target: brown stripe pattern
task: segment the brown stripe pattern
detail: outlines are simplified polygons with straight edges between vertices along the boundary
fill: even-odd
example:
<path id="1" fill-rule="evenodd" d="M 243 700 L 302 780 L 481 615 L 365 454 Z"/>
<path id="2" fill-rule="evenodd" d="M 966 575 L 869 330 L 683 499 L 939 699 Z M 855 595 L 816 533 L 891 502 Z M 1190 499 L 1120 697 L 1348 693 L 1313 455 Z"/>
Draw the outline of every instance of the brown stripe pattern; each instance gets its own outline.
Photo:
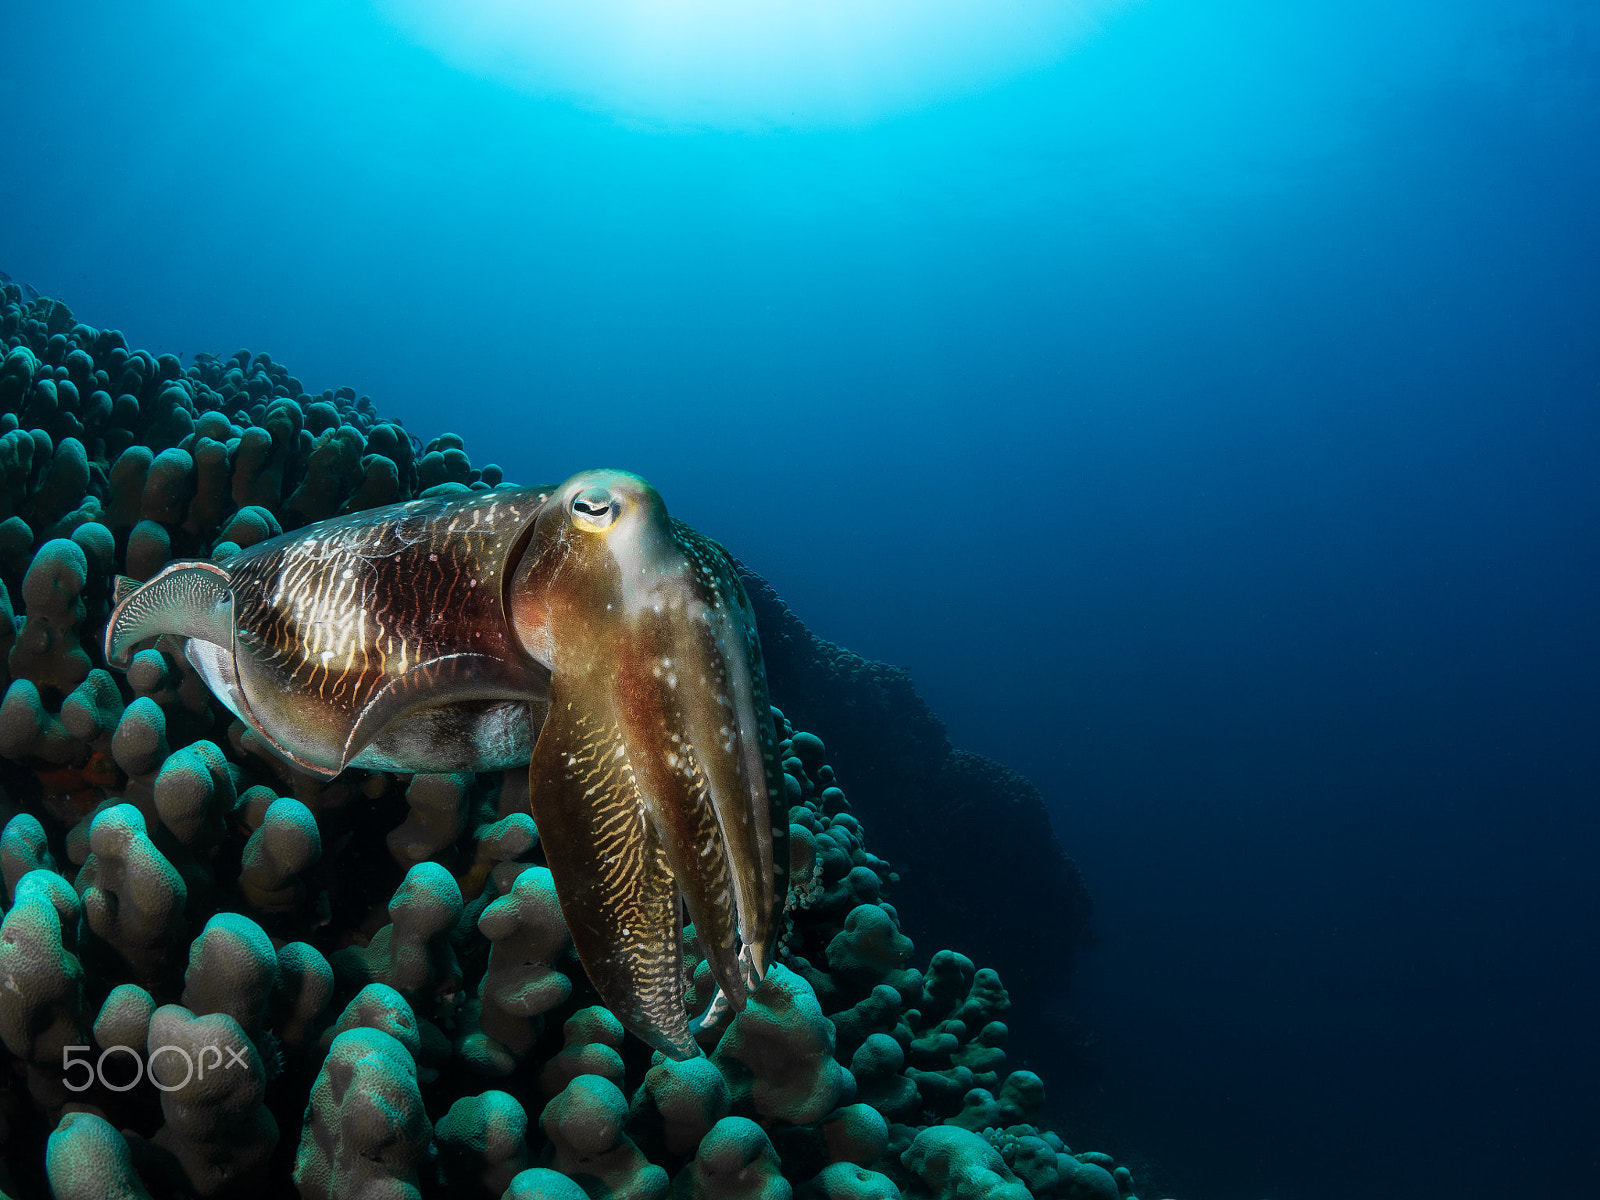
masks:
<path id="1" fill-rule="evenodd" d="M 537 808 L 541 839 L 560 849 L 548 857 L 577 951 L 595 985 L 615 1008 L 623 997 L 619 1015 L 630 1028 L 652 1032 L 652 1044 L 684 1054 L 694 1052 L 683 1001 L 682 929 L 677 886 L 662 844 L 639 790 L 625 741 L 612 717 L 561 695 L 558 683 L 531 767 L 531 777 L 541 782 Z"/>
<path id="2" fill-rule="evenodd" d="M 356 714 L 379 689 L 431 660 L 465 652 L 514 661 L 521 655 L 509 637 L 503 600 L 506 564 L 550 489 L 525 489 L 423 500 L 322 523 L 250 548 L 227 562 L 242 646 L 282 689 Z"/>

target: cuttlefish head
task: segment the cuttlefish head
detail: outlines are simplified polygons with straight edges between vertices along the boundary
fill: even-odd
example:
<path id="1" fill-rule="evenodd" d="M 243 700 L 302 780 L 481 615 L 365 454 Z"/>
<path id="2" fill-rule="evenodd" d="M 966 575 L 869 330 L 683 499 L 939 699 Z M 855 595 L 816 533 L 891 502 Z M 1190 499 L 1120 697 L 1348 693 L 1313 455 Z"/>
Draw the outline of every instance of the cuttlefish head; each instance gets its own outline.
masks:
<path id="1" fill-rule="evenodd" d="M 628 1028 L 671 1057 L 697 1054 L 685 1005 L 683 910 L 692 922 L 699 946 L 727 1002 L 737 1011 L 770 964 L 779 904 L 786 893 L 787 853 L 774 853 L 774 825 L 780 841 L 788 823 L 771 815 L 784 796 L 763 665 L 750 603 L 724 550 L 669 516 L 658 491 L 637 476 L 615 470 L 577 474 L 554 492 L 542 509 L 506 594 L 512 626 L 524 650 L 551 672 L 550 708 L 530 765 L 530 802 L 575 947 L 600 996 Z"/>

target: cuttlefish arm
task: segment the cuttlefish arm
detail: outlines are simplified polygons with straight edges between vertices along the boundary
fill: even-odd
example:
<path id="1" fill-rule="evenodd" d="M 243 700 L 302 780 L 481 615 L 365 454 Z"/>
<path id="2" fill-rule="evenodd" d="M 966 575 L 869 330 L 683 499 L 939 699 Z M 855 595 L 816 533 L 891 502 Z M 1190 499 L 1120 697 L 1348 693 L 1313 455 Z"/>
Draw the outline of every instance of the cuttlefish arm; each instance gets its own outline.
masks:
<path id="1" fill-rule="evenodd" d="M 530 802 L 576 949 L 599 994 L 631 1031 L 673 1058 L 698 1054 L 686 1012 L 680 895 L 716 984 L 736 1012 L 769 966 L 786 882 L 781 776 L 762 662 L 749 602 L 724 551 L 672 518 L 650 484 L 622 472 L 588 472 L 563 484 L 542 511 L 507 596 L 513 629 L 529 654 L 550 669 L 550 708 L 530 765 Z"/>

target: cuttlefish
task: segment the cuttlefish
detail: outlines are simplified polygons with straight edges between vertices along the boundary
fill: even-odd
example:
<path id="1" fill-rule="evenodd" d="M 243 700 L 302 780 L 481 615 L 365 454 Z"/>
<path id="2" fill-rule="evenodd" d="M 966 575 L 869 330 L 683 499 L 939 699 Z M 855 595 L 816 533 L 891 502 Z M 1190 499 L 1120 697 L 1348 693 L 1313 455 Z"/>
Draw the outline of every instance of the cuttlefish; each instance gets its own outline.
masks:
<path id="1" fill-rule="evenodd" d="M 121 599 L 106 630 L 106 661 L 125 669 L 137 643 L 164 633 L 183 637 L 187 657 L 219 699 L 295 768 L 326 778 L 351 767 L 400 772 L 493 771 L 528 764 L 531 811 L 578 955 L 601 997 L 631 1031 L 675 1059 L 699 1053 L 685 1001 L 684 913 L 719 989 L 705 1020 L 726 1007 L 738 1011 L 768 969 L 786 885 L 782 775 L 760 648 L 750 602 L 724 549 L 672 517 L 650 483 L 620 471 L 588 471 L 555 486 L 429 498 L 325 521 L 255 545 L 221 562 L 175 561 Z"/>

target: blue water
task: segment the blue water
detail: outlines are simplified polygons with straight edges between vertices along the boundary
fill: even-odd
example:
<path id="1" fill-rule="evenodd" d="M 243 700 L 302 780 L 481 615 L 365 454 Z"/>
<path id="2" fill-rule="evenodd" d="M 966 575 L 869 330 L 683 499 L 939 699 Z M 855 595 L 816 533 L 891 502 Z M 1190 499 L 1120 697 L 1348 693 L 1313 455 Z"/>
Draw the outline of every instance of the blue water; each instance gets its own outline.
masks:
<path id="1" fill-rule="evenodd" d="M 959 743 L 1016 765 L 1037 780 L 1096 898 L 1099 940 L 1063 1004 L 1102 1037 L 1095 1077 L 1073 1101 L 1189 1198 L 1600 1196 L 1600 885 L 1600 21 L 1591 5 L 1553 0 L 1114 4 L 1047 66 L 851 119 L 684 120 L 527 92 L 443 59 L 366 3 L 0 6 L 0 267 L 153 351 L 268 350 L 315 390 L 350 383 L 425 437 L 452 428 L 474 456 L 529 484 L 608 464 L 647 474 L 679 515 L 728 543 L 823 636 L 908 667 Z M 975 888 L 1006 864 L 963 861 L 952 847 L 951 873 Z"/>

